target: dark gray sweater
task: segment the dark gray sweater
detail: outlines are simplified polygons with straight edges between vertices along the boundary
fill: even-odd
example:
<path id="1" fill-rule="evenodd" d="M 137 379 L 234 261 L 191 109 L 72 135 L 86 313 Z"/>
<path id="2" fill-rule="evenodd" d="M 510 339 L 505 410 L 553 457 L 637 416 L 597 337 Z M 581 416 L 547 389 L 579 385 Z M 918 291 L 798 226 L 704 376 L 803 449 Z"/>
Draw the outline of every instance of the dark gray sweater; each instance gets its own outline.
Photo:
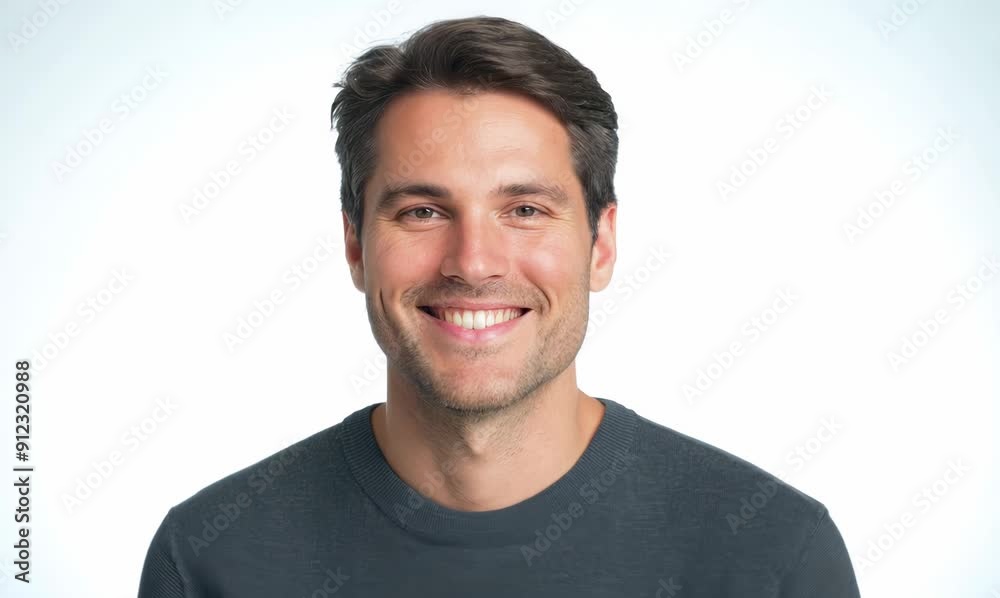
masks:
<path id="1" fill-rule="evenodd" d="M 512 506 L 489 512 L 464 512 L 443 507 L 425 498 L 441 480 L 429 477 L 421 488 L 411 488 L 392 471 L 375 442 L 370 417 L 375 403 L 353 413 L 340 422 L 211 485 L 168 510 L 148 549 L 139 589 L 139 598 L 477 597 L 616 597 L 851 598 L 860 595 L 843 539 L 824 505 L 757 467 L 722 450 L 651 421 L 615 401 L 600 398 L 607 410 L 588 448 L 570 471 L 539 494 Z"/>

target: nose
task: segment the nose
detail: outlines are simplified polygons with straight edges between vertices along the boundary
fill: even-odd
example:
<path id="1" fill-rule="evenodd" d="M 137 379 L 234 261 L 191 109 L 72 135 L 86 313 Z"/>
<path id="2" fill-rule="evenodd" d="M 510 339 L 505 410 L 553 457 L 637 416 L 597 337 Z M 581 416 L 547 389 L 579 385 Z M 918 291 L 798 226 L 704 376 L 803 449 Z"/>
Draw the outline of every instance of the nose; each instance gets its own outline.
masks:
<path id="1" fill-rule="evenodd" d="M 460 216 L 456 216 L 450 229 L 444 258 L 441 265 L 441 274 L 446 277 L 461 281 L 470 286 L 478 286 L 492 278 L 503 277 L 507 274 L 509 269 L 510 251 L 501 226 L 486 210 L 470 210 Z"/>

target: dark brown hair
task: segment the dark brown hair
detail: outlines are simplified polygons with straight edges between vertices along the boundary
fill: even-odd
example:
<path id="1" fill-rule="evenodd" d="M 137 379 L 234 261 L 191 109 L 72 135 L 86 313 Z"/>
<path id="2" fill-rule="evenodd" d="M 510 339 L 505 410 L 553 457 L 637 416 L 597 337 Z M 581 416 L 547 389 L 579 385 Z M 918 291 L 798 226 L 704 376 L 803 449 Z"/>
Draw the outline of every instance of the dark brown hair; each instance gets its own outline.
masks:
<path id="1" fill-rule="evenodd" d="M 341 168 L 341 205 L 361 241 L 364 189 L 376 162 L 374 131 L 378 120 L 393 99 L 409 91 L 443 88 L 466 94 L 493 90 L 519 93 L 534 99 L 557 116 L 567 129 L 575 172 L 583 188 L 592 240 L 596 240 L 598 219 L 603 209 L 616 201 L 613 182 L 618 150 L 617 116 L 610 96 L 599 84 L 593 72 L 564 50 L 530 27 L 503 18 L 482 16 L 440 21 L 424 26 L 398 45 L 378 45 L 367 50 L 353 61 L 335 87 L 341 87 L 331 107 L 331 129 L 335 125 L 338 134 L 335 149 Z"/>

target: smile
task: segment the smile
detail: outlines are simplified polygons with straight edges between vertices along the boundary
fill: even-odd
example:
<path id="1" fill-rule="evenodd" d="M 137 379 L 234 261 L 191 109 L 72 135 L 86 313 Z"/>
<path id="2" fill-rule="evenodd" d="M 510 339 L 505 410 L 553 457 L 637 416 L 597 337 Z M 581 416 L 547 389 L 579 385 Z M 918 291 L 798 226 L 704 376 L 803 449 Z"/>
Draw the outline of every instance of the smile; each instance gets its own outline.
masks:
<path id="1" fill-rule="evenodd" d="M 466 330 L 479 330 L 493 328 L 521 317 L 530 310 L 523 308 L 513 307 L 500 309 L 478 310 L 473 310 L 445 307 L 420 306 L 419 309 L 430 316 Z"/>
<path id="2" fill-rule="evenodd" d="M 481 346 L 498 342 L 516 332 L 531 313 L 531 309 L 513 307 L 491 306 L 498 309 L 475 310 L 441 307 L 420 306 L 418 310 L 426 320 L 432 333 L 442 335 L 450 341 Z"/>

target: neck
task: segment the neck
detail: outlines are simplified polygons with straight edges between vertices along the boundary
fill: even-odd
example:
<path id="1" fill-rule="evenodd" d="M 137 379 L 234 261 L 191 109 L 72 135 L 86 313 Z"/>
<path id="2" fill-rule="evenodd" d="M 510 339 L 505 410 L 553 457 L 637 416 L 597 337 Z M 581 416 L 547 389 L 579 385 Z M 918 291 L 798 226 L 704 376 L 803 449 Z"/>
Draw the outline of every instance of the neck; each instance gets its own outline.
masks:
<path id="1" fill-rule="evenodd" d="M 390 367 L 388 400 L 373 411 L 371 424 L 376 441 L 390 466 L 402 480 L 425 497 L 445 507 L 463 511 L 484 511 L 505 508 L 538 494 L 570 470 L 586 449 L 603 417 L 604 405 L 576 388 L 574 365 L 526 398 L 488 416 L 460 414 L 419 398 Z"/>

